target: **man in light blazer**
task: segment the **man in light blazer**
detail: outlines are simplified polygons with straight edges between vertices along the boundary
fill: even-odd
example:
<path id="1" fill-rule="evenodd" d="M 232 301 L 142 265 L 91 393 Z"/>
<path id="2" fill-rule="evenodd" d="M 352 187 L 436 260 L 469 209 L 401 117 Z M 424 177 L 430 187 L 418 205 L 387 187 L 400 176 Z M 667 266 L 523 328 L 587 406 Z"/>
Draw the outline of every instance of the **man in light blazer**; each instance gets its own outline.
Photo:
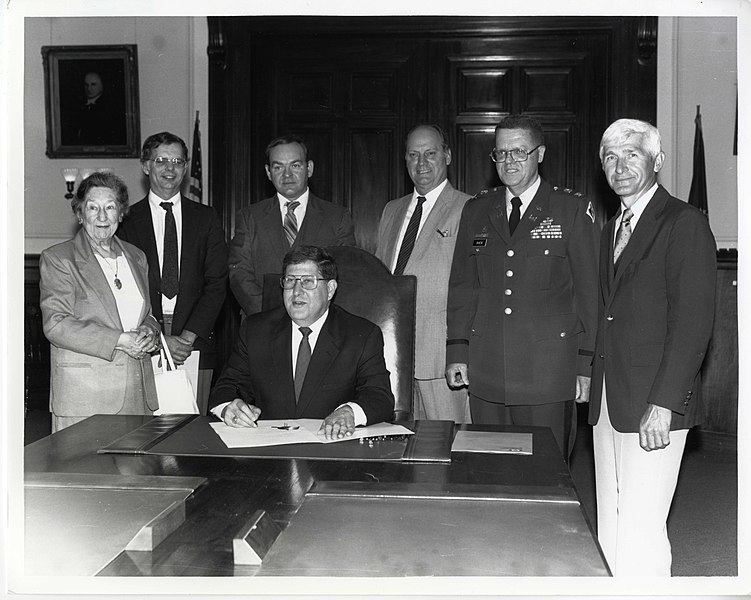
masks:
<path id="1" fill-rule="evenodd" d="M 259 416 L 265 419 L 289 419 L 300 418 L 323 419 L 321 430 L 328 438 L 340 438 L 351 435 L 356 425 L 369 425 L 393 418 L 394 401 L 383 353 L 383 336 L 378 326 L 365 319 L 351 314 L 331 303 L 337 288 L 337 267 L 332 257 L 323 248 L 304 246 L 291 250 L 283 260 L 283 276 L 280 282 L 283 288 L 284 307 L 250 315 L 243 322 L 232 353 L 211 395 L 212 412 L 231 427 L 254 427 Z"/>
<path id="2" fill-rule="evenodd" d="M 229 274 L 230 286 L 245 315 L 260 312 L 262 306 L 263 276 L 268 273 L 281 273 L 283 257 L 290 249 L 306 245 L 320 246 L 355 245 L 354 228 L 349 212 L 343 207 L 321 199 L 309 192 L 308 181 L 314 170 L 314 162 L 309 159 L 307 147 L 301 137 L 289 135 L 273 139 L 266 148 L 266 175 L 277 191 L 276 195 L 242 209 L 237 214 L 234 234 L 229 251 Z"/>
<path id="3" fill-rule="evenodd" d="M 666 524 L 689 428 L 700 422 L 702 412 L 700 371 L 712 332 L 716 275 L 716 246 L 705 215 L 671 195 L 656 180 L 664 160 L 658 129 L 646 122 L 620 118 L 603 133 L 599 154 L 609 186 L 621 197 L 621 211 L 604 227 L 600 249 L 598 326 L 593 367 L 589 420 L 594 427 L 594 445 L 598 538 L 614 576 L 671 576 L 671 551 Z"/>
<path id="4" fill-rule="evenodd" d="M 223 229 L 215 212 L 211 207 L 197 203 L 182 195 L 180 191 L 188 166 L 188 150 L 183 140 L 169 131 L 151 135 L 143 144 L 141 160 L 142 171 L 149 178 L 150 190 L 146 197 L 133 205 L 118 231 L 118 236 L 140 248 L 146 255 L 149 265 L 149 287 L 152 310 L 163 329 L 168 346 L 177 363 L 182 364 L 193 350 L 200 350 L 197 400 L 201 409 L 205 408 L 216 360 L 214 325 L 225 299 L 227 290 L 227 248 Z M 170 219 L 174 222 L 176 247 L 175 289 L 168 289 L 165 267 L 170 255 L 168 246 Z"/>
<path id="5" fill-rule="evenodd" d="M 471 422 L 467 389 L 450 390 L 444 376 L 446 351 L 446 311 L 449 276 L 457 231 L 463 206 L 470 196 L 453 188 L 447 177 L 447 168 L 452 159 L 451 150 L 444 133 L 438 125 L 422 124 L 413 128 L 407 136 L 405 157 L 406 167 L 414 184 L 414 191 L 408 195 L 390 202 L 384 208 L 379 226 L 376 256 L 396 275 L 409 274 L 417 276 L 414 408 L 414 418 L 419 419 L 452 420 L 458 423 Z"/>

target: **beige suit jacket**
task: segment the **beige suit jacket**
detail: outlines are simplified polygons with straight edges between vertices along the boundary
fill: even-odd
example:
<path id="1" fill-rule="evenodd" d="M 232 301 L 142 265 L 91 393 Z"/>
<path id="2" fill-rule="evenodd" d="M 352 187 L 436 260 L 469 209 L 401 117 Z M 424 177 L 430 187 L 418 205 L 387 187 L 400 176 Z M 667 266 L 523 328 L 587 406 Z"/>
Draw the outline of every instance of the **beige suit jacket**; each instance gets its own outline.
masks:
<path id="1" fill-rule="evenodd" d="M 448 181 L 420 230 L 413 251 L 403 273 L 417 276 L 415 372 L 415 379 L 435 379 L 444 377 L 446 348 L 446 312 L 448 283 L 456 236 L 463 207 L 470 196 L 455 189 Z M 405 218 L 412 194 L 390 201 L 384 208 L 379 226 L 376 256 L 390 269 L 400 244 L 399 233 Z"/>
<path id="2" fill-rule="evenodd" d="M 42 312 L 44 333 L 51 344 L 51 381 L 50 410 L 57 416 L 87 416 L 95 414 L 113 414 L 143 398 L 147 407 L 153 411 L 158 405 L 150 356 L 138 361 L 115 347 L 123 330 L 114 296 L 82 229 L 73 239 L 44 250 L 40 258 L 40 304 Z M 134 246 L 115 238 L 128 262 L 144 302 L 139 321 L 159 332 L 159 327 L 151 312 L 147 280 L 147 262 L 144 254 Z"/>

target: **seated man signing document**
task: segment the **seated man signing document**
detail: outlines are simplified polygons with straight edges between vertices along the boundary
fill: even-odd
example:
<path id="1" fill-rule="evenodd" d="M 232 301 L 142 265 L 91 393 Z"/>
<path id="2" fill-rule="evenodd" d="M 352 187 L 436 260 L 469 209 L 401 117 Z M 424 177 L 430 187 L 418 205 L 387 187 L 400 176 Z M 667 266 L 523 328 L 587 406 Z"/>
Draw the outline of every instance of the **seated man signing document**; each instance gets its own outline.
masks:
<path id="1" fill-rule="evenodd" d="M 378 326 L 367 320 L 348 313 L 331 302 L 337 288 L 337 267 L 332 257 L 321 247 L 303 246 L 290 251 L 284 258 L 282 279 L 284 307 L 248 316 L 242 324 L 233 350 L 210 398 L 211 411 L 230 427 L 254 427 L 261 414 L 265 419 L 324 418 L 321 431 L 328 439 L 339 439 L 352 434 L 357 425 L 371 425 L 393 418 L 394 400 L 384 359 L 382 334 Z"/>

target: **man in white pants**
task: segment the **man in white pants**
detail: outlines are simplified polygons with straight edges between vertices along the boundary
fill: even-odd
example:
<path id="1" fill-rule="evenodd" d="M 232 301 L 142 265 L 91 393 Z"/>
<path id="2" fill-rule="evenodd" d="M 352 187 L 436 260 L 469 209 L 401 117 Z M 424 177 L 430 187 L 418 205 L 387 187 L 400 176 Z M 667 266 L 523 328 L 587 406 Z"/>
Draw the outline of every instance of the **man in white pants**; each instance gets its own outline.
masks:
<path id="1" fill-rule="evenodd" d="M 600 246 L 598 331 L 593 366 L 589 421 L 594 427 L 594 442 L 598 538 L 614 576 L 670 576 L 672 555 L 666 525 L 689 428 L 699 423 L 702 411 L 700 370 L 712 332 L 716 274 L 716 246 L 705 215 L 688 204 L 673 197 L 656 181 L 664 160 L 659 133 L 650 123 L 620 118 L 603 133 L 599 155 L 609 184 L 621 199 L 621 211 L 605 225 Z"/>

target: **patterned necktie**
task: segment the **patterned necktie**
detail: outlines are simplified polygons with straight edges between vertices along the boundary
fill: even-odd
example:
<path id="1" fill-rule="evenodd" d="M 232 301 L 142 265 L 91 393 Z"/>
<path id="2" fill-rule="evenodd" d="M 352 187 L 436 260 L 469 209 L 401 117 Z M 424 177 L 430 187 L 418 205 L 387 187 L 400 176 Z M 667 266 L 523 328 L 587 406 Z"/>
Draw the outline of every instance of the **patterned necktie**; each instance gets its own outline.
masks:
<path id="1" fill-rule="evenodd" d="M 512 208 L 511 213 L 509 217 L 509 228 L 512 235 L 520 221 L 520 207 L 522 203 L 520 197 L 513 197 L 511 200 Z"/>
<path id="2" fill-rule="evenodd" d="M 633 211 L 627 207 L 623 213 L 621 223 L 617 232 L 614 250 L 614 264 L 617 265 L 618 260 L 628 243 L 632 233 L 631 225 L 630 221 L 633 216 Z"/>
<path id="3" fill-rule="evenodd" d="M 393 275 L 402 275 L 410 257 L 415 244 L 416 239 L 422 215 L 422 206 L 426 198 L 418 195 L 416 207 L 409 221 L 400 249 L 397 260 Z"/>
<path id="4" fill-rule="evenodd" d="M 311 349 L 308 338 L 312 330 L 308 327 L 300 327 L 299 329 L 303 336 L 298 349 L 294 379 L 295 396 L 296 402 L 299 400 L 300 394 L 311 357 Z"/>
<path id="5" fill-rule="evenodd" d="M 178 249 L 176 225 L 173 212 L 173 204 L 170 202 L 161 202 L 160 206 L 166 211 L 165 218 L 162 273 L 161 282 L 161 291 L 163 295 L 170 299 L 174 298 L 178 292 Z"/>
<path id="6" fill-rule="evenodd" d="M 297 220 L 294 211 L 300 205 L 300 201 L 291 201 L 286 203 L 287 212 L 286 212 L 283 226 L 287 241 L 291 248 L 294 243 L 298 230 Z"/>

